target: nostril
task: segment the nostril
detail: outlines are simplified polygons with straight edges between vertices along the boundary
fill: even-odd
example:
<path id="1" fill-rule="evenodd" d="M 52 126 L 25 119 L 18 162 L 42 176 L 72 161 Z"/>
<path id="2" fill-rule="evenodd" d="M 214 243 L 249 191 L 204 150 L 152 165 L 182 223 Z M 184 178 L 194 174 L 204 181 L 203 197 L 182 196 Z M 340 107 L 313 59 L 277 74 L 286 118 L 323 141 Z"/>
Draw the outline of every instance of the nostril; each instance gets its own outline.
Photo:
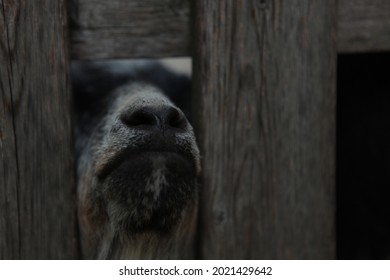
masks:
<path id="1" fill-rule="evenodd" d="M 170 106 L 158 106 L 154 107 L 150 106 L 140 108 L 135 111 L 128 110 L 124 112 L 120 115 L 120 119 L 124 124 L 130 128 L 139 129 L 152 129 L 153 127 L 158 128 L 164 130 L 175 129 L 184 130 L 187 128 L 188 122 L 186 118 L 182 112 L 178 109 Z"/>
<path id="2" fill-rule="evenodd" d="M 167 125 L 168 125 L 173 128 L 184 129 L 186 128 L 187 124 L 187 120 L 184 115 L 185 114 L 180 113 L 177 109 L 173 108 L 169 108 L 168 112 L 167 113 L 165 121 Z"/>
<path id="3" fill-rule="evenodd" d="M 130 127 L 141 126 L 145 125 L 148 126 L 152 126 L 157 125 L 157 120 L 154 113 L 144 109 L 140 109 L 136 111 L 131 113 L 127 112 L 121 114 L 120 118 L 123 123 Z"/>

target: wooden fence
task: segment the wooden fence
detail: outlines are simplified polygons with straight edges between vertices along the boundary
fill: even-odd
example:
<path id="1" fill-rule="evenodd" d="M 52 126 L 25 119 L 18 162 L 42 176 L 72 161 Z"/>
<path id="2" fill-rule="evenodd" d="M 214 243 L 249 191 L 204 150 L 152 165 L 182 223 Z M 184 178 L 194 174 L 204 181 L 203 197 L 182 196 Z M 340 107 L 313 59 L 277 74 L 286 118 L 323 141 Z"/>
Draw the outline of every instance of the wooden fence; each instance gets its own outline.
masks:
<path id="1" fill-rule="evenodd" d="M 142 57 L 193 56 L 194 66 L 196 127 L 203 158 L 203 187 L 200 213 L 199 238 L 200 258 L 335 258 L 335 171 L 335 77 L 337 52 L 361 52 L 390 50 L 390 2 L 386 0 L 339 0 L 337 6 L 335 0 L 309 1 L 249 0 L 245 1 L 223 0 L 130 0 L 14 1 L 0 0 L 0 249 L 0 259 L 66 259 L 79 258 L 71 118 L 71 103 L 68 71 L 70 58 L 79 59 Z"/>

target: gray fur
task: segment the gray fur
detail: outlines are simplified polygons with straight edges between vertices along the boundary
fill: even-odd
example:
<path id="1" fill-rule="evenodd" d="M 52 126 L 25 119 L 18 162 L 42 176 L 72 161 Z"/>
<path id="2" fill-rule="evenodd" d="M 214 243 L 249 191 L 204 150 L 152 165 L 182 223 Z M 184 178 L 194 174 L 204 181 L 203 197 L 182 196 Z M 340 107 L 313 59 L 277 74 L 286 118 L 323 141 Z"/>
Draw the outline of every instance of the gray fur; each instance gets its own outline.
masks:
<path id="1" fill-rule="evenodd" d="M 191 125 L 186 121 L 184 127 L 168 131 L 164 128 L 152 133 L 126 124 L 121 117 L 125 114 L 131 114 L 145 107 L 157 110 L 167 107 L 174 108 L 181 112 L 157 87 L 144 83 L 130 82 L 116 89 L 107 100 L 109 106 L 104 116 L 96 122 L 96 126 L 90 135 L 79 129 L 76 136 L 76 148 L 80 149 L 77 169 L 78 181 L 79 220 L 81 233 L 82 247 L 85 258 L 119 259 L 134 258 L 155 258 L 159 259 L 178 258 L 192 258 L 191 249 L 195 225 L 198 194 L 196 179 L 200 171 L 199 152 Z"/>

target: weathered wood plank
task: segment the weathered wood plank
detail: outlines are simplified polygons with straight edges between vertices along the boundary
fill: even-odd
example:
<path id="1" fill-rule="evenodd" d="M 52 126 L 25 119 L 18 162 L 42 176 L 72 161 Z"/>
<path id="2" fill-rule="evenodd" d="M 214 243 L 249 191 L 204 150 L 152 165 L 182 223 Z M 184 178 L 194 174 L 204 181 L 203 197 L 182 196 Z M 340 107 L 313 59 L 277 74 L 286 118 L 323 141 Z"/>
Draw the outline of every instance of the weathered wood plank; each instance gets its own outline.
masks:
<path id="1" fill-rule="evenodd" d="M 18 259 L 20 255 L 19 246 L 19 230 L 18 193 L 18 171 L 13 122 L 12 94 L 10 88 L 10 76 L 11 66 L 8 62 L 9 55 L 7 35 L 7 30 L 5 24 L 4 11 L 2 1 L 0 1 L 0 68 L 0 214 L 0 242 L 0 259 Z"/>
<path id="2" fill-rule="evenodd" d="M 335 79 L 336 43 L 335 39 L 336 19 L 336 1 L 297 1 L 292 6 L 290 1 L 246 1 L 198 0 L 196 4 L 196 35 L 195 40 L 198 44 L 195 59 L 195 103 L 197 115 L 194 119 L 200 121 L 197 125 L 203 160 L 204 181 L 201 205 L 202 258 L 319 259 L 335 258 L 334 218 L 335 202 L 334 194 L 335 172 Z"/>
<path id="3" fill-rule="evenodd" d="M 96 0 L 71 0 L 69 6 L 71 17 L 71 56 L 76 59 L 118 58 L 131 57 L 154 57 L 191 56 L 191 51 L 190 5 L 188 0 L 169 0 L 165 1 L 155 0 L 116 0 L 112 1 Z M 338 52 L 363 52 L 390 50 L 390 0 L 339 0 L 338 5 Z"/>
<path id="4" fill-rule="evenodd" d="M 357 52 L 390 51 L 390 1 L 386 0 L 344 0 L 342 1 L 338 1 L 338 51 L 344 53 Z"/>
<path id="5" fill-rule="evenodd" d="M 1 64 L 0 80 L 1 90 L 0 108 L 1 142 L 0 174 L 5 176 L 2 180 L 0 204 L 1 218 L 0 244 L 8 243 L 1 253 L 2 258 L 44 259 L 77 257 L 75 188 L 71 132 L 70 97 L 69 92 L 66 17 L 65 1 L 43 0 L 38 3 L 34 1 L 1 1 L 2 15 L 0 26 Z"/>
<path id="6" fill-rule="evenodd" d="M 190 44 L 190 12 L 188 0 L 168 0 L 164 1 L 158 0 L 129 1 L 117 0 L 110 1 L 100 0 L 72 0 L 69 7 L 72 31 L 71 36 L 71 57 L 81 59 L 112 58 L 135 57 L 155 57 L 184 56 L 189 54 Z"/>

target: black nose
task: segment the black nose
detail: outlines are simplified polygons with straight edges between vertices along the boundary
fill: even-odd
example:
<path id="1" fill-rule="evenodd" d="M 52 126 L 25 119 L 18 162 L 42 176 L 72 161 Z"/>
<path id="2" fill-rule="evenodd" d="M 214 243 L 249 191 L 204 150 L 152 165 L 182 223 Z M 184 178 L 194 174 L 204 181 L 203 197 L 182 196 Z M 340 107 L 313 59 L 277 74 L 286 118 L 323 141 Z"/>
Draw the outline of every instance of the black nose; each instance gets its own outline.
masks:
<path id="1" fill-rule="evenodd" d="M 135 129 L 150 129 L 157 128 L 161 130 L 166 130 L 173 129 L 184 130 L 187 128 L 188 122 L 183 112 L 173 107 L 169 106 L 162 106 L 154 107 L 150 106 L 146 106 L 133 111 L 127 111 L 123 112 L 120 116 L 121 121 L 129 127 Z"/>

